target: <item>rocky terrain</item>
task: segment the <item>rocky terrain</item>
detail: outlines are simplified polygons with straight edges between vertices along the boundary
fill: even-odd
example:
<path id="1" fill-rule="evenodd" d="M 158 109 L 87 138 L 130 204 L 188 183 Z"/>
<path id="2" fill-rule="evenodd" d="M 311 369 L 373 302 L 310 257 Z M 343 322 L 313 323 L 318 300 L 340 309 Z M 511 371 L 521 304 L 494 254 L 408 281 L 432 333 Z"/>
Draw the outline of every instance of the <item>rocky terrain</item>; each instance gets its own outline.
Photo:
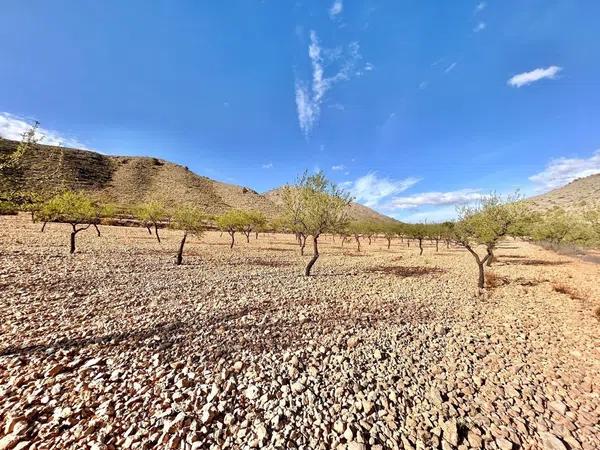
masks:
<path id="1" fill-rule="evenodd" d="M 302 260 L 291 236 L 263 235 L 228 250 L 226 237 L 212 232 L 188 242 L 182 267 L 172 264 L 180 234 L 165 230 L 161 246 L 141 228 L 102 227 L 101 238 L 88 230 L 78 235 L 78 254 L 68 256 L 68 225 L 49 224 L 45 233 L 25 215 L 0 219 L 0 449 L 290 449 L 600 449 L 600 324 L 592 312 L 600 303 L 600 267 L 519 242 L 506 241 L 497 252 L 499 259 L 493 268 L 498 286 L 479 298 L 474 295 L 476 268 L 469 254 L 460 249 L 426 247 L 424 255 L 396 240 L 389 252 L 381 239 L 357 253 L 352 245 L 325 237 L 313 278 L 301 277 Z M 557 285 L 568 286 L 577 296 L 558 292 Z"/>
<path id="2" fill-rule="evenodd" d="M 49 193 L 66 189 L 88 191 L 103 201 L 114 204 L 127 212 L 141 203 L 156 200 L 168 205 L 193 204 L 208 214 L 220 214 L 230 209 L 256 210 L 273 219 L 281 214 L 280 188 L 263 195 L 248 187 L 225 183 L 194 173 L 186 167 L 153 157 L 111 156 L 87 150 L 57 147 L 37 144 L 25 153 L 23 163 L 7 176 L 0 177 L 0 192 L 9 191 L 17 187 L 26 191 Z M 354 220 L 390 221 L 394 220 L 360 204 L 353 203 L 348 214 Z M 13 152 L 19 142 L 0 138 L 0 154 Z"/>
<path id="3" fill-rule="evenodd" d="M 541 210 L 547 210 L 555 207 L 559 207 L 576 213 L 580 213 L 582 209 L 596 207 L 600 207 L 600 174 L 595 174 L 583 178 L 577 179 L 561 187 L 540 195 L 529 198 L 528 202 L 534 209 Z"/>

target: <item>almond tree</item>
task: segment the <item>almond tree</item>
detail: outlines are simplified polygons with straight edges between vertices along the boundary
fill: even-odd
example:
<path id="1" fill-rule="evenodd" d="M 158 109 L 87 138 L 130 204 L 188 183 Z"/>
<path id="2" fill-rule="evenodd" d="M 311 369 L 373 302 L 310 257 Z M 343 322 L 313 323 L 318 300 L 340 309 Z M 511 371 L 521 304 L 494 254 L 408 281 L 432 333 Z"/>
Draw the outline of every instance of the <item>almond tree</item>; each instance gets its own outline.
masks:
<path id="1" fill-rule="evenodd" d="M 183 231 L 183 235 L 179 246 L 176 258 L 176 265 L 181 265 L 183 260 L 183 251 L 189 233 L 199 237 L 203 234 L 206 229 L 206 217 L 200 209 L 196 207 L 188 205 L 183 205 L 174 210 L 173 219 L 170 224 L 171 228 Z"/>
<path id="2" fill-rule="evenodd" d="M 495 193 L 481 199 L 478 205 L 458 207 L 459 220 L 454 227 L 454 233 L 456 242 L 465 247 L 476 261 L 478 268 L 478 288 L 483 290 L 485 281 L 485 265 L 493 256 L 493 251 L 500 239 L 509 234 L 511 227 L 515 226 L 526 217 L 526 208 L 522 202 L 514 202 L 515 196 L 509 196 L 505 201 Z M 484 246 L 486 255 L 481 257 L 477 250 L 479 246 Z"/>
<path id="3" fill-rule="evenodd" d="M 416 224 L 409 224 L 407 230 L 408 236 L 418 241 L 420 251 L 419 253 L 420 257 L 423 253 L 422 241 L 427 237 L 428 233 L 427 224 L 418 223 Z"/>
<path id="4" fill-rule="evenodd" d="M 362 236 L 363 230 L 364 232 L 364 227 L 362 222 L 352 222 L 347 226 L 347 230 L 350 235 L 353 236 L 357 244 L 357 251 L 360 252 L 361 250 L 360 240 Z"/>
<path id="5" fill-rule="evenodd" d="M 216 222 L 219 229 L 226 232 L 230 235 L 231 240 L 230 245 L 230 249 L 232 249 L 235 243 L 235 232 L 242 232 L 248 223 L 248 219 L 246 214 L 242 211 L 232 209 L 219 216 L 216 217 Z"/>
<path id="6" fill-rule="evenodd" d="M 167 215 L 166 209 L 162 203 L 157 201 L 151 201 L 146 203 L 139 205 L 136 212 L 136 216 L 148 230 L 149 234 L 152 234 L 151 227 L 154 227 L 155 235 L 159 243 L 162 243 L 159 234 L 158 227 L 162 220 L 164 220 Z"/>
<path id="7" fill-rule="evenodd" d="M 72 228 L 70 236 L 70 253 L 74 254 L 76 250 L 76 235 L 80 232 L 86 230 L 97 222 L 98 214 L 98 207 L 88 195 L 82 192 L 74 192 L 69 191 L 56 195 L 43 205 L 40 211 L 40 215 L 45 222 L 53 221 L 70 224 Z"/>
<path id="8" fill-rule="evenodd" d="M 385 223 L 382 228 L 383 230 L 383 234 L 384 236 L 387 241 L 387 248 L 390 249 L 392 239 L 397 236 L 399 228 L 398 225 L 400 224 L 390 223 L 392 222 L 388 223 Z"/>
<path id="9" fill-rule="evenodd" d="M 305 268 L 305 276 L 310 276 L 311 270 L 319 257 L 318 240 L 323 233 L 334 233 L 342 230 L 347 223 L 347 210 L 351 200 L 349 195 L 327 180 L 322 171 L 312 175 L 305 173 L 295 185 L 285 187 L 283 191 L 284 209 L 288 222 L 294 224 L 295 229 L 300 230 L 306 235 L 312 236 L 313 246 L 313 256 Z"/>

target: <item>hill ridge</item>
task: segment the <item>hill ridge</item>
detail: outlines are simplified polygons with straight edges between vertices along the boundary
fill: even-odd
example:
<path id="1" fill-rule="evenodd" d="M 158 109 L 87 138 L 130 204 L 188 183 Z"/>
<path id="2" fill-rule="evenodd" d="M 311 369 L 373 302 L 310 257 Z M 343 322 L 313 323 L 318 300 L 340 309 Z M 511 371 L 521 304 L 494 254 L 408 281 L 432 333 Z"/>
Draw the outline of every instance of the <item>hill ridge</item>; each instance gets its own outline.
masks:
<path id="1" fill-rule="evenodd" d="M 96 151 L 67 148 L 38 144 L 25 153 L 22 168 L 11 177 L 22 187 L 29 191 L 38 191 L 54 188 L 61 185 L 69 189 L 90 191 L 104 200 L 126 208 L 151 200 L 158 200 L 170 205 L 185 203 L 198 204 L 207 214 L 219 214 L 229 209 L 252 209 L 260 211 L 272 218 L 281 213 L 281 204 L 273 193 L 280 187 L 262 194 L 249 187 L 226 183 L 192 172 L 188 167 L 159 158 L 148 156 L 122 156 L 106 155 Z M 394 220 L 362 205 L 353 203 L 350 214 L 354 220 L 376 220 L 383 221 Z M 14 150 L 18 142 L 0 138 L 0 153 L 6 153 Z M 15 188 L 6 178 L 0 180 L 0 190 Z"/>

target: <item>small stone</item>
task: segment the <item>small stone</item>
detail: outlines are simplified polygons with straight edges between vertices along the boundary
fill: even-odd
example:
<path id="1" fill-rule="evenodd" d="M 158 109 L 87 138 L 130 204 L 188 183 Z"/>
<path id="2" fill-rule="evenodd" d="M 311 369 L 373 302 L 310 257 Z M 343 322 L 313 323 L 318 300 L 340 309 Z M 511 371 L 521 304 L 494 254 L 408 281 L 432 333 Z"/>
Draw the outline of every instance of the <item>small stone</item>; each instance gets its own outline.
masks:
<path id="1" fill-rule="evenodd" d="M 499 437 L 501 438 L 496 438 L 496 443 L 498 447 L 502 450 L 512 450 L 513 448 L 513 443 L 506 439 Z"/>
<path id="2" fill-rule="evenodd" d="M 359 342 L 360 341 L 358 337 L 354 336 L 348 338 L 346 342 L 347 348 L 351 349 L 357 346 Z"/>
<path id="3" fill-rule="evenodd" d="M 561 439 L 549 432 L 540 433 L 545 450 L 567 450 L 567 448 Z"/>
<path id="4" fill-rule="evenodd" d="M 353 441 L 347 444 L 347 450 L 366 450 L 367 448 L 367 446 L 365 444 Z"/>
<path id="5" fill-rule="evenodd" d="M 458 431 L 456 419 L 452 419 L 447 421 L 442 425 L 443 437 L 447 442 L 454 446 L 458 446 Z"/>
<path id="6" fill-rule="evenodd" d="M 53 377 L 57 375 L 66 370 L 65 366 L 61 364 L 56 364 L 46 372 L 46 377 Z"/>
<path id="7" fill-rule="evenodd" d="M 260 392 L 259 388 L 253 385 L 250 385 L 244 392 L 245 396 L 250 400 L 252 400 L 256 399 L 260 396 Z"/>
<path id="8" fill-rule="evenodd" d="M 302 393 L 305 389 L 305 386 L 300 382 L 296 382 L 291 385 L 291 389 L 293 393 L 298 394 Z"/>

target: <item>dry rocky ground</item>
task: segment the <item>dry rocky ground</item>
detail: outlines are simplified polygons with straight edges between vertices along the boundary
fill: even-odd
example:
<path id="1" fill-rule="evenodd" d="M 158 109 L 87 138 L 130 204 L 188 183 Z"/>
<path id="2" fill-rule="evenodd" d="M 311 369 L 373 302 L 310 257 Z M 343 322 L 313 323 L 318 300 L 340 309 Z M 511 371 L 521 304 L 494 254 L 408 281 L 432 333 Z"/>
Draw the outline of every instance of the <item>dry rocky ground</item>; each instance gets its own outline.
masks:
<path id="1" fill-rule="evenodd" d="M 388 252 L 382 239 L 357 254 L 353 245 L 325 238 L 313 278 L 300 277 L 303 262 L 290 236 L 262 235 L 229 251 L 226 237 L 213 232 L 189 242 L 182 267 L 172 264 L 180 233 L 165 229 L 161 246 L 144 229 L 105 227 L 101 238 L 91 230 L 80 233 L 78 254 L 68 256 L 68 226 L 51 223 L 44 234 L 23 215 L 0 220 L 0 449 L 218 449 L 222 448 L 383 449 L 600 449 L 600 324 L 591 311 L 600 303 L 600 266 L 552 253 L 529 244 L 507 241 L 498 249 L 499 261 L 493 269 L 501 284 L 482 298 L 474 297 L 475 266 L 469 254 L 459 248 L 426 248 L 424 256 L 396 241 Z M 553 289 L 557 282 L 575 289 L 581 299 L 574 299 Z"/>

